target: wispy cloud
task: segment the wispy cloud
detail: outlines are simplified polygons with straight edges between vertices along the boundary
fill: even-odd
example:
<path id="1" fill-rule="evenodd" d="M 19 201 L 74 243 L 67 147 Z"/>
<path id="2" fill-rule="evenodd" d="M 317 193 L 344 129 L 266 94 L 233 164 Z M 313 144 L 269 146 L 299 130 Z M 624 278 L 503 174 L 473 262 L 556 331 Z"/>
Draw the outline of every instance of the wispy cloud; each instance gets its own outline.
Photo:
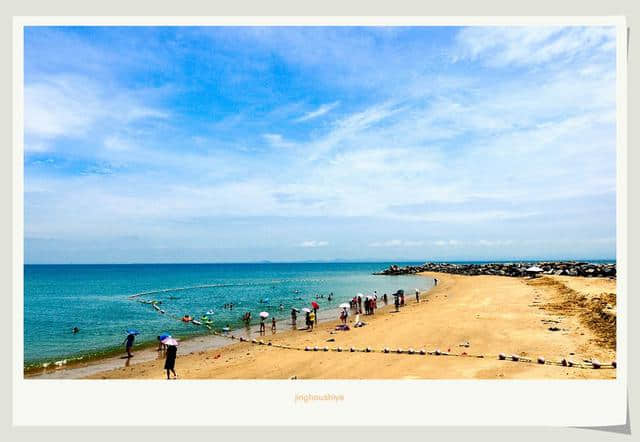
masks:
<path id="1" fill-rule="evenodd" d="M 306 113 L 293 121 L 297 122 L 303 122 L 315 119 L 328 113 L 339 105 L 339 102 L 335 102 L 331 103 L 322 105 L 315 110 Z"/>

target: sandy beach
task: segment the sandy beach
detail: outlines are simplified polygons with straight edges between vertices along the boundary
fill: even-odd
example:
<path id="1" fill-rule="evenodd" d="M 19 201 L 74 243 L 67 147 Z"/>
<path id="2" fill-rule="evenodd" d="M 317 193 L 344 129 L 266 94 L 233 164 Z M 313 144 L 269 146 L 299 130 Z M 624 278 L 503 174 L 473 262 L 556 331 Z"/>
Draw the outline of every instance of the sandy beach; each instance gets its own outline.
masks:
<path id="1" fill-rule="evenodd" d="M 616 283 L 615 279 L 548 276 L 533 279 L 492 276 L 465 276 L 433 273 L 416 276 L 438 278 L 438 286 L 421 295 L 421 303 L 416 303 L 414 294 L 406 296 L 407 304 L 396 314 L 393 304 L 377 310 L 376 315 L 360 316 L 368 325 L 346 331 L 335 331 L 338 320 L 321 323 L 313 332 L 293 330 L 273 335 L 268 331 L 263 342 L 300 348 L 317 346 L 332 349 L 340 346 L 346 351 L 304 351 L 242 342 L 219 348 L 187 354 L 179 352 L 176 367 L 180 379 L 369 379 L 615 379 L 616 370 L 609 368 L 595 369 L 499 360 L 498 353 L 534 359 L 542 356 L 548 361 L 559 361 L 563 358 L 579 363 L 595 358 L 605 365 L 615 360 L 615 303 Z M 94 379 L 164 379 L 163 360 L 158 359 L 88 376 Z M 408 348 L 451 352 L 452 356 L 405 354 Z M 370 347 L 374 352 L 348 352 L 349 347 L 360 349 Z M 392 353 L 398 348 L 404 349 L 404 354 Z M 387 354 L 381 351 L 386 347 L 391 351 Z"/>

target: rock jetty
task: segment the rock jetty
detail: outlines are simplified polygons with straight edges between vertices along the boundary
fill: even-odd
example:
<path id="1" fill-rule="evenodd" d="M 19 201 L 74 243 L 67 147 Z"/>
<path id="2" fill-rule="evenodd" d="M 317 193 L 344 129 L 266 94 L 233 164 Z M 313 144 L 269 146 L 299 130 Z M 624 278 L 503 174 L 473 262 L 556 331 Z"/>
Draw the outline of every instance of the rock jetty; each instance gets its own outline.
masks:
<path id="1" fill-rule="evenodd" d="M 570 261 L 550 262 L 532 262 L 493 263 L 471 264 L 438 263 L 431 262 L 416 266 L 401 267 L 393 265 L 373 275 L 397 275 L 414 274 L 422 272 L 436 272 L 467 275 L 492 275 L 516 277 L 528 276 L 533 273 L 589 277 L 616 277 L 616 264 L 602 264 Z M 538 267 L 537 272 L 527 271 L 532 267 Z"/>

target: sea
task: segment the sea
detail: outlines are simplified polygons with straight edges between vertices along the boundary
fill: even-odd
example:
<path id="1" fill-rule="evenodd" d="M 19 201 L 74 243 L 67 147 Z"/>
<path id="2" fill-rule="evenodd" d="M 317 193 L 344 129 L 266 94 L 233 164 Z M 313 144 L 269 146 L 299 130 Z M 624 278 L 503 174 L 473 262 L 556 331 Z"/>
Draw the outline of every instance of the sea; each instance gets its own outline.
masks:
<path id="1" fill-rule="evenodd" d="M 233 330 L 243 327 L 242 314 L 251 311 L 252 323 L 258 323 L 260 312 L 266 312 L 280 322 L 289 321 L 291 308 L 303 309 L 316 300 L 323 315 L 333 315 L 340 304 L 353 298 L 358 293 L 384 295 L 402 289 L 412 294 L 415 289 L 428 290 L 433 284 L 433 279 L 414 275 L 386 276 L 372 274 L 391 265 L 416 265 L 422 262 L 376 262 L 372 263 L 292 263 L 220 264 L 135 264 L 101 265 L 24 265 L 24 369 L 28 370 L 61 361 L 68 363 L 99 358 L 123 350 L 123 342 L 129 329 L 137 329 L 136 345 L 153 345 L 161 333 L 168 333 L 179 339 L 211 333 L 208 328 L 179 320 L 186 314 L 198 320 L 205 315 L 211 322 L 210 328 L 217 331 L 227 326 Z"/>

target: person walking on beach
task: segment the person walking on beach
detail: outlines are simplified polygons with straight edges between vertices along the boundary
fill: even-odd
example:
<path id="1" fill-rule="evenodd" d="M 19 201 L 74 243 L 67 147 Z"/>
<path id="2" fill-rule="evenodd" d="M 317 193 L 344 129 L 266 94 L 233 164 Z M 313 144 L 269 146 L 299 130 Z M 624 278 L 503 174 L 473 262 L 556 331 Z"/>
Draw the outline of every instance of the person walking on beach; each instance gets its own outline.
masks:
<path id="1" fill-rule="evenodd" d="M 271 329 L 273 334 L 274 333 L 275 335 L 276 331 L 276 321 L 274 316 L 272 319 L 272 324 Z"/>
<path id="2" fill-rule="evenodd" d="M 123 342 L 124 343 L 126 343 L 126 348 L 127 356 L 130 358 L 134 356 L 131 352 L 132 347 L 135 339 L 135 335 L 133 333 L 129 333 Z"/>
<path id="3" fill-rule="evenodd" d="M 419 303 L 420 301 L 420 293 L 418 289 L 416 288 L 415 292 L 416 302 Z"/>
<path id="4" fill-rule="evenodd" d="M 296 310 L 292 308 L 291 311 L 291 316 L 292 324 L 294 327 L 296 326 L 297 316 Z"/>
<path id="5" fill-rule="evenodd" d="M 178 377 L 175 371 L 175 363 L 177 352 L 177 345 L 169 345 L 167 347 L 165 363 L 164 368 L 166 371 L 167 379 L 170 379 L 170 372 L 173 373 L 174 379 Z"/>
<path id="6" fill-rule="evenodd" d="M 260 322 L 260 326 L 259 331 L 260 335 L 264 335 L 265 333 L 265 318 L 263 317 L 261 317 Z"/>
<path id="7" fill-rule="evenodd" d="M 385 293 L 384 292 L 383 299 L 383 300 L 386 306 L 388 303 L 388 295 Z"/>
<path id="8" fill-rule="evenodd" d="M 399 294 L 398 296 L 394 296 L 394 301 L 395 311 L 398 312 L 399 310 L 400 303 L 399 298 Z"/>
<path id="9" fill-rule="evenodd" d="M 434 278 L 434 285 L 437 286 L 438 282 L 437 278 Z"/>

